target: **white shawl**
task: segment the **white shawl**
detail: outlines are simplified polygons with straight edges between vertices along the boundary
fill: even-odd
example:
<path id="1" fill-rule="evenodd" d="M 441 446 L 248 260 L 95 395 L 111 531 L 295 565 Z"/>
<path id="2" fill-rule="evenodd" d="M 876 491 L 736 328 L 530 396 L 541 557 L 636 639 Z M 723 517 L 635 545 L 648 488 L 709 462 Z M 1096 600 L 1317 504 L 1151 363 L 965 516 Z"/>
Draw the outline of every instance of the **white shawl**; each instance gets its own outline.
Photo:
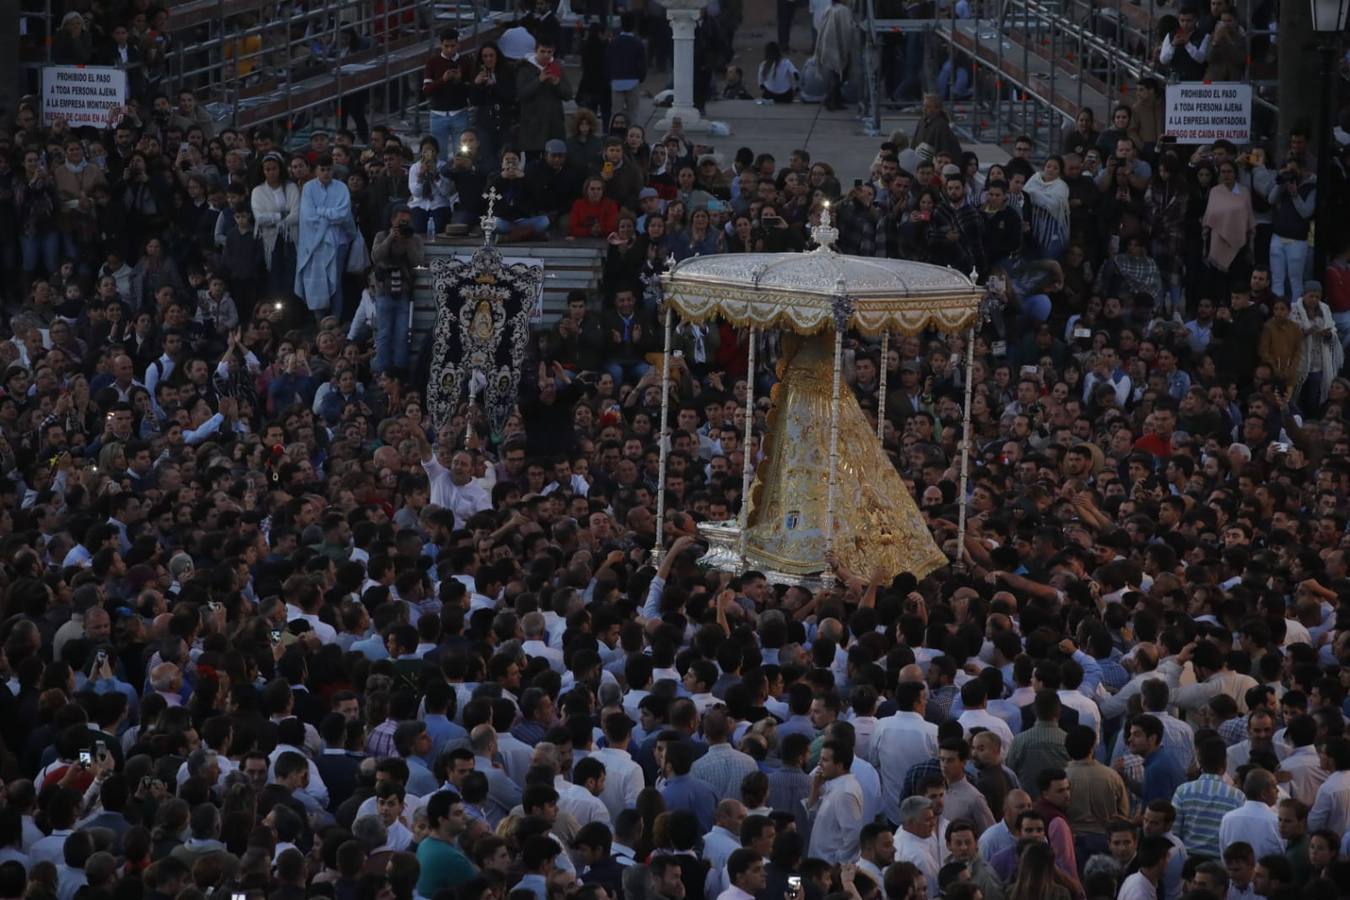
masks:
<path id="1" fill-rule="evenodd" d="M 1037 172 L 1025 183 L 1024 190 L 1032 202 L 1031 223 L 1033 237 L 1042 254 L 1052 258 L 1057 257 L 1067 243 L 1070 227 L 1070 190 L 1063 178 L 1058 178 L 1053 181 L 1046 181 L 1041 172 Z"/>
<path id="2" fill-rule="evenodd" d="M 1312 367 L 1313 356 L 1317 355 L 1322 375 L 1318 400 L 1319 404 L 1325 403 L 1329 393 L 1330 384 L 1340 370 L 1344 360 L 1344 351 L 1329 306 L 1324 302 L 1319 303 L 1319 320 L 1315 322 L 1310 320 L 1302 299 L 1292 302 L 1291 318 L 1304 332 L 1304 340 L 1297 379 L 1292 395 L 1297 397 Z M 1330 328 L 1330 333 L 1322 332 L 1322 328 Z"/>
<path id="3" fill-rule="evenodd" d="M 282 186 L 285 198 L 285 209 L 278 205 L 273 190 L 264 182 L 253 189 L 251 196 L 251 206 L 255 221 L 255 235 L 263 240 L 266 265 L 270 268 L 277 239 L 283 228 L 287 239 L 294 245 L 298 240 L 298 230 L 300 215 L 300 191 L 294 182 L 286 181 Z"/>

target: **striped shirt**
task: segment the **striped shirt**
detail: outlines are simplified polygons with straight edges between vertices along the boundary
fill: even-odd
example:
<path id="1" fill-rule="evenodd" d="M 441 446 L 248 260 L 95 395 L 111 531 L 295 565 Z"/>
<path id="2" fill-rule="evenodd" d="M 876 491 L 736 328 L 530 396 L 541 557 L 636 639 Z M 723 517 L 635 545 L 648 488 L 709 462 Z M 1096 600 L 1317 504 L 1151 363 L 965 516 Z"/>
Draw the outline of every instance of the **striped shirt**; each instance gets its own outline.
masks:
<path id="1" fill-rule="evenodd" d="M 1176 819 L 1173 831 L 1187 847 L 1189 854 L 1216 858 L 1220 857 L 1219 830 L 1222 818 L 1227 813 L 1244 805 L 1247 799 L 1244 794 L 1225 782 L 1221 776 L 1203 772 L 1198 778 L 1180 785 L 1173 795 L 1172 802 L 1176 810 Z"/>

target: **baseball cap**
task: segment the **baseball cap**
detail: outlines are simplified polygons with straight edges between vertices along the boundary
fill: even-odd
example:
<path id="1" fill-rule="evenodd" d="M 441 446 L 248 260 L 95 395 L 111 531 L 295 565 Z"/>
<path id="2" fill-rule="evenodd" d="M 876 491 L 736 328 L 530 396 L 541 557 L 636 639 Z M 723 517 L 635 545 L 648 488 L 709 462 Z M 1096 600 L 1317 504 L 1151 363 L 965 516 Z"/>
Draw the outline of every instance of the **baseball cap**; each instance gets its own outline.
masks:
<path id="1" fill-rule="evenodd" d="M 659 197 L 659 193 L 654 188 L 646 187 L 641 189 L 638 196 L 640 200 Z"/>
<path id="2" fill-rule="evenodd" d="M 554 138 L 546 142 L 544 150 L 548 154 L 556 154 L 565 155 L 567 151 L 566 145 L 562 140 Z"/>

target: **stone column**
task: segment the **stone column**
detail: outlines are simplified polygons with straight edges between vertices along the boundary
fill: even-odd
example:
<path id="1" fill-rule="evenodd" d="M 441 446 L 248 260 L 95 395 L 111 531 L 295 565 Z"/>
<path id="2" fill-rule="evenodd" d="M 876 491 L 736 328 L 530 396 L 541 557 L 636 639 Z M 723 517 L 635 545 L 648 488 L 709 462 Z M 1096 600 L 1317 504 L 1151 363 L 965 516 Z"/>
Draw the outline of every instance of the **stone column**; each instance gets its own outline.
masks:
<path id="1" fill-rule="evenodd" d="M 685 130 L 706 130 L 706 124 L 702 124 L 700 114 L 694 106 L 694 37 L 699 18 L 708 0 L 663 0 L 673 34 L 673 80 L 674 98 L 673 103 L 659 124 L 658 129 L 669 129 L 674 118 L 680 118 Z"/>

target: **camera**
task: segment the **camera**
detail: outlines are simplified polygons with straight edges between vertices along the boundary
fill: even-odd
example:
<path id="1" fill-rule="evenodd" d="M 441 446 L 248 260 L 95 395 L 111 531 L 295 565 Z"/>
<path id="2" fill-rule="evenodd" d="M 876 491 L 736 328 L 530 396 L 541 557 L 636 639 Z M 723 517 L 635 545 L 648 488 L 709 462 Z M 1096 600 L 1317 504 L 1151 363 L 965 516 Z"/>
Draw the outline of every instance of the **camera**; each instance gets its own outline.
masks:
<path id="1" fill-rule="evenodd" d="M 1286 170 L 1280 172 L 1277 176 L 1277 184 L 1296 184 L 1298 181 L 1298 176 L 1293 172 Z"/>
<path id="2" fill-rule="evenodd" d="M 407 223 L 403 223 L 398 226 L 398 231 L 401 237 L 408 238 L 413 235 L 413 228 L 411 224 Z"/>
<path id="3" fill-rule="evenodd" d="M 1114 160 L 1114 164 L 1118 167 L 1121 167 L 1125 165 L 1127 161 L 1124 157 L 1116 156 Z"/>

